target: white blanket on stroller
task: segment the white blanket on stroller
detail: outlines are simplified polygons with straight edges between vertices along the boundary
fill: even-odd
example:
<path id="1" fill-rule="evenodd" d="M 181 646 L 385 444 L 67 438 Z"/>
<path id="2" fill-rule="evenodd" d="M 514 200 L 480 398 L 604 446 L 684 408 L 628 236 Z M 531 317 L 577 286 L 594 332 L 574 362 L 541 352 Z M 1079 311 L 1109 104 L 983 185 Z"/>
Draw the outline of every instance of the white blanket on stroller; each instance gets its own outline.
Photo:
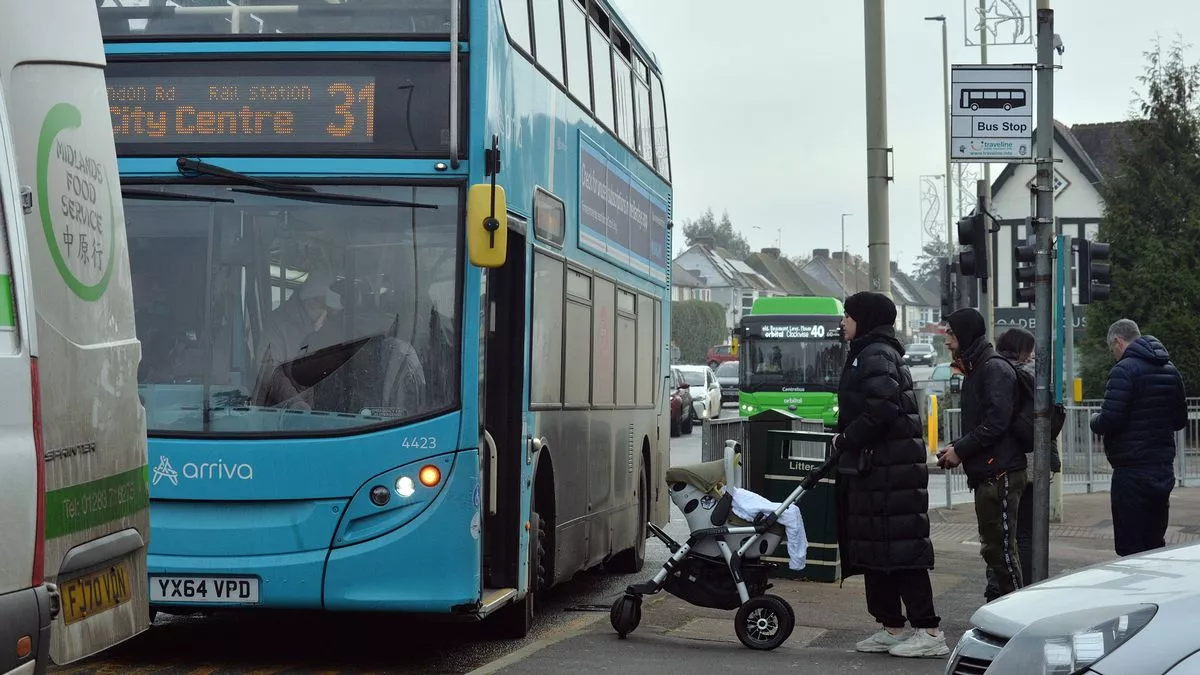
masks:
<path id="1" fill-rule="evenodd" d="M 808 545 L 803 520 L 799 508 L 794 504 L 788 507 L 779 518 L 778 522 L 785 527 L 789 559 L 789 568 L 793 570 L 802 570 L 806 565 L 806 557 Z M 752 522 L 757 515 L 774 512 L 781 504 L 771 502 L 756 493 L 733 486 L 728 486 L 724 489 L 733 496 L 732 510 L 738 517 Z"/>

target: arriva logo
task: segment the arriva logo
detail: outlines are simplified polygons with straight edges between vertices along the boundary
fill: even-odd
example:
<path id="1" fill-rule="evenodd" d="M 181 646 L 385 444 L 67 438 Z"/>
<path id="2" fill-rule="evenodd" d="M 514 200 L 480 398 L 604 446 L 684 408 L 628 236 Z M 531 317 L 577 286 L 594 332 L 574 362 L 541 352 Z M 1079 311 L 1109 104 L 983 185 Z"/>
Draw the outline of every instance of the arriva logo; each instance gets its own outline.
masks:
<path id="1" fill-rule="evenodd" d="M 190 462 L 182 465 L 182 469 L 177 471 L 167 456 L 160 456 L 160 462 L 153 470 L 152 484 L 156 485 L 164 478 L 170 481 L 172 485 L 178 485 L 180 477 L 192 480 L 253 480 L 254 474 L 252 465 L 245 463 L 229 464 L 220 459 L 215 462 L 203 463 L 196 463 Z"/>

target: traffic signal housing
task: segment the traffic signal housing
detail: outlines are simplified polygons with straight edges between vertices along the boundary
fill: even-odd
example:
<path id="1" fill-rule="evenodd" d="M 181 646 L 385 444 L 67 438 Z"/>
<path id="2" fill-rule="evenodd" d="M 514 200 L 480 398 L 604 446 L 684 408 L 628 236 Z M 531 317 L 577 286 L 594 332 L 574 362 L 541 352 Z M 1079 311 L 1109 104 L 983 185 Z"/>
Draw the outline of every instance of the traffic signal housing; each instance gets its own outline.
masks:
<path id="1" fill-rule="evenodd" d="M 1078 254 L 1079 304 L 1088 304 L 1094 301 L 1103 301 L 1109 299 L 1111 288 L 1111 268 L 1108 262 L 1110 255 L 1110 244 L 1080 239 Z"/>
<path id="2" fill-rule="evenodd" d="M 1027 303 L 1034 303 L 1036 294 L 1035 285 L 1036 269 L 1035 265 L 1036 257 L 1036 246 L 1029 245 L 1015 247 L 1013 256 L 1014 260 L 1014 298 L 1016 302 Z"/>
<path id="3" fill-rule="evenodd" d="M 984 279 L 988 278 L 987 241 L 988 234 L 985 216 L 979 208 L 975 213 L 958 221 L 958 242 L 963 248 L 959 255 L 958 266 L 959 273 L 968 276 Z"/>

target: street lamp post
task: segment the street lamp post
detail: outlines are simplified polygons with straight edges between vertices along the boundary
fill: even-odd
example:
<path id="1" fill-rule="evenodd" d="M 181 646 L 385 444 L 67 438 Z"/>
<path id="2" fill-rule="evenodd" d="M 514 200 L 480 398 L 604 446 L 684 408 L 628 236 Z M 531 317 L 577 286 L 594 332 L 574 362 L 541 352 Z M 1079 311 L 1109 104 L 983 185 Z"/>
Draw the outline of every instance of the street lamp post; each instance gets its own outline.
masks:
<path id="1" fill-rule="evenodd" d="M 846 299 L 846 277 L 845 272 L 847 264 L 845 240 L 845 217 L 853 215 L 849 213 L 841 213 L 841 247 L 842 251 L 841 264 L 841 273 L 842 299 L 844 303 Z"/>
<path id="2" fill-rule="evenodd" d="M 955 240 L 950 204 L 952 200 L 951 191 L 951 119 L 950 96 L 950 74 L 948 50 L 947 19 L 944 15 L 925 17 L 926 21 L 936 21 L 941 22 L 944 92 L 945 180 L 946 198 L 946 218 L 947 238 L 946 243 L 947 257 L 952 259 Z"/>

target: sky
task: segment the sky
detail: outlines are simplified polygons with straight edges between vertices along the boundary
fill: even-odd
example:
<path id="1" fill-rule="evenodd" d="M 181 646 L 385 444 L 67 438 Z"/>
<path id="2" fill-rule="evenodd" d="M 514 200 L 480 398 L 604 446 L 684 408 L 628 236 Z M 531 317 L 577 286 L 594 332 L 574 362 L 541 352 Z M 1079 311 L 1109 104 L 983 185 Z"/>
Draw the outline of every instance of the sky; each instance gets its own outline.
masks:
<path id="1" fill-rule="evenodd" d="M 866 135 L 863 1 L 751 0 L 739 3 L 711 0 L 614 0 L 663 69 L 672 155 L 676 255 L 685 249 L 681 225 L 711 207 L 718 216 L 725 210 L 755 251 L 781 243 L 785 255 L 809 254 L 813 248 L 841 249 L 841 213 L 853 214 L 844 219 L 846 247 L 852 254 L 867 255 Z M 923 236 L 922 176 L 944 175 L 944 102 L 941 27 L 924 16 L 946 15 L 950 64 L 980 63 L 980 48 L 964 44 L 967 29 L 977 45 L 978 0 L 892 0 L 885 2 L 888 143 L 892 148 L 893 181 L 889 188 L 891 257 L 908 270 L 920 252 Z M 1144 55 L 1160 38 L 1165 50 L 1177 39 L 1200 42 L 1200 3 L 1193 0 L 1052 0 L 1056 28 L 1065 48 L 1055 78 L 1055 118 L 1068 125 L 1129 119 L 1146 62 Z M 1031 63 L 1037 59 L 1033 43 L 1017 46 L 988 45 L 988 63 Z M 1036 14 L 1035 0 L 985 0 L 1002 12 L 1009 3 Z M 1000 38 L 1012 41 L 1012 22 L 999 27 Z M 1187 49 L 1190 62 L 1200 61 L 1200 48 Z M 939 233 L 945 231 L 944 215 L 935 215 Z M 1005 165 L 991 165 L 993 181 Z M 980 165 L 967 165 L 979 175 Z M 938 194 L 945 192 L 938 177 Z"/>

